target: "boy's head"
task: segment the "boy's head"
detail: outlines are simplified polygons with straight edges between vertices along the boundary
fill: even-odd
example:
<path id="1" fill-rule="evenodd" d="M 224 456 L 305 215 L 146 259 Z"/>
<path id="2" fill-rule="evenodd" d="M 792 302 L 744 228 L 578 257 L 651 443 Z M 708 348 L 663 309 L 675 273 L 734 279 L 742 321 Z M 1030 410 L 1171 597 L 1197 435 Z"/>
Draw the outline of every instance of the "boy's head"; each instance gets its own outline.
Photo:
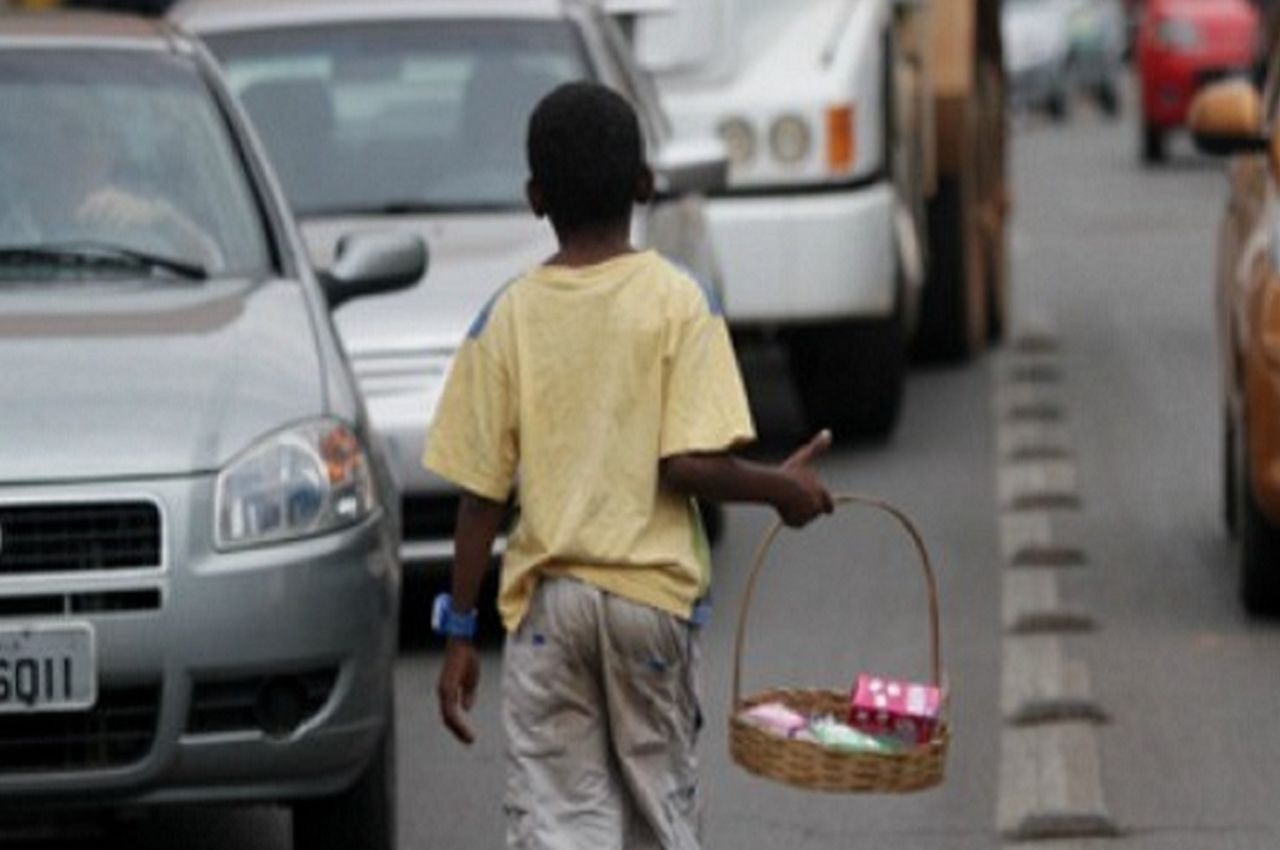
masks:
<path id="1" fill-rule="evenodd" d="M 549 217 L 561 239 L 577 232 L 629 227 L 632 205 L 649 201 L 653 193 L 653 176 L 645 161 L 643 139 L 636 113 L 624 98 L 602 85 L 591 83 L 572 83 L 560 86 L 540 101 L 530 118 L 527 142 L 527 153 L 531 176 L 528 187 L 529 201 L 536 215 Z"/>

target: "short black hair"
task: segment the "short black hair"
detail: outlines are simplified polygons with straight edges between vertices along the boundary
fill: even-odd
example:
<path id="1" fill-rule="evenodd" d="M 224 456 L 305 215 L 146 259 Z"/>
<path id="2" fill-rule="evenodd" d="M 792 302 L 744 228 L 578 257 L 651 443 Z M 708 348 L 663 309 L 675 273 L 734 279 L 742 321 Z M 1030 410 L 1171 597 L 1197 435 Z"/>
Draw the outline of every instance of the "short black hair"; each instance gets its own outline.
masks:
<path id="1" fill-rule="evenodd" d="M 545 211 L 558 231 L 572 231 L 586 227 L 619 223 L 627 219 L 636 200 L 637 184 L 646 168 L 643 139 L 637 115 L 626 99 L 608 88 L 597 83 L 576 82 L 559 86 L 539 102 L 530 118 L 527 142 L 527 157 L 533 181 L 542 193 Z"/>

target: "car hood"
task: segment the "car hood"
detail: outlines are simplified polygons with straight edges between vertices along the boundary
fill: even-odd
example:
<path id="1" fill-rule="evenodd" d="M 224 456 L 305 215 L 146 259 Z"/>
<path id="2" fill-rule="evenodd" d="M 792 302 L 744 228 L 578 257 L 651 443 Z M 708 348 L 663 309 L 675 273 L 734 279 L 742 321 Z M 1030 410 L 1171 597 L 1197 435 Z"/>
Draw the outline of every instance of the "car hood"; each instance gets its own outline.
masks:
<path id="1" fill-rule="evenodd" d="M 0 289 L 0 483 L 39 483 L 178 475 L 216 470 L 260 437 L 291 422 L 321 414 L 325 403 L 318 350 L 304 294 L 294 282 L 225 281 L 202 284 L 82 284 Z"/>
<path id="2" fill-rule="evenodd" d="M 320 268 L 331 266 L 338 240 L 344 235 L 366 231 L 406 231 L 422 236 L 431 254 L 427 276 L 414 287 L 384 296 L 365 298 L 344 306 L 334 315 L 345 347 L 355 361 L 369 356 L 456 351 L 478 313 L 502 286 L 526 270 L 546 260 L 556 249 L 550 226 L 524 211 L 422 216 L 372 216 L 307 219 L 301 226 L 313 262 Z"/>

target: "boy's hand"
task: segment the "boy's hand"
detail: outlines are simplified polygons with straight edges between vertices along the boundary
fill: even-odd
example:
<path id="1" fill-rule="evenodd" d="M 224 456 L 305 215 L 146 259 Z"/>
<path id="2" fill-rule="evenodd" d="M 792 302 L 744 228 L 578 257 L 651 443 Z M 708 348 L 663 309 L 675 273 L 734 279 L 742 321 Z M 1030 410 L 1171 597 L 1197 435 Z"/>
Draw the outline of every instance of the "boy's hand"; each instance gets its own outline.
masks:
<path id="1" fill-rule="evenodd" d="M 473 707 L 480 672 L 479 661 L 474 645 L 469 641 L 453 639 L 448 641 L 445 661 L 437 685 L 441 718 L 444 724 L 460 742 L 469 745 L 475 741 L 475 735 L 463 716 Z"/>
<path id="2" fill-rule="evenodd" d="M 833 513 L 834 509 L 833 498 L 811 465 L 832 446 L 832 433 L 828 430 L 823 430 L 808 443 L 799 449 L 781 465 L 780 469 L 795 484 L 776 507 L 784 522 L 791 527 L 802 527 L 820 515 Z"/>

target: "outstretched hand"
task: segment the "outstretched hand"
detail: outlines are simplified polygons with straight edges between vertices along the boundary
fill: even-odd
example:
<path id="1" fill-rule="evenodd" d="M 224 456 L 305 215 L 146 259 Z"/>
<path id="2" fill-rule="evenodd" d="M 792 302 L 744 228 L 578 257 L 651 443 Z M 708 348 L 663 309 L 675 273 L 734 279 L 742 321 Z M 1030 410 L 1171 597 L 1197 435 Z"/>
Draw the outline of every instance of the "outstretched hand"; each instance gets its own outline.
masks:
<path id="1" fill-rule="evenodd" d="M 466 721 L 465 715 L 473 707 L 480 674 L 479 661 L 474 645 L 468 641 L 449 640 L 445 661 L 439 677 L 437 688 L 441 718 L 444 724 L 460 742 L 469 745 L 475 741 L 475 734 Z"/>
<path id="2" fill-rule="evenodd" d="M 834 510 L 834 500 L 812 465 L 832 446 L 832 433 L 824 429 L 796 451 L 779 468 L 794 483 L 790 493 L 777 505 L 777 509 L 784 522 L 791 527 L 802 527 L 823 514 L 831 514 Z"/>

